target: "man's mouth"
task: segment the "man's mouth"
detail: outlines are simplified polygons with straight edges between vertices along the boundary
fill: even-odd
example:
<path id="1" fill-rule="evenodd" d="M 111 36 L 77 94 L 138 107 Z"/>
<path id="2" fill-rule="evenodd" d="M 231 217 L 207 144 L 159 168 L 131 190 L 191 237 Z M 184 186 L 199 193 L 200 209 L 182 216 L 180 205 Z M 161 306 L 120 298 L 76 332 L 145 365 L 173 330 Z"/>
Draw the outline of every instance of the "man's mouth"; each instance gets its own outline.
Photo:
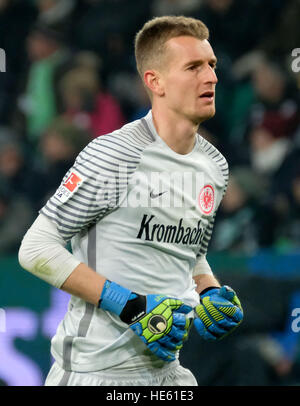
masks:
<path id="1" fill-rule="evenodd" d="M 207 91 L 203 93 L 200 96 L 200 98 L 204 99 L 208 101 L 213 101 L 214 97 L 214 92 L 212 91 Z"/>

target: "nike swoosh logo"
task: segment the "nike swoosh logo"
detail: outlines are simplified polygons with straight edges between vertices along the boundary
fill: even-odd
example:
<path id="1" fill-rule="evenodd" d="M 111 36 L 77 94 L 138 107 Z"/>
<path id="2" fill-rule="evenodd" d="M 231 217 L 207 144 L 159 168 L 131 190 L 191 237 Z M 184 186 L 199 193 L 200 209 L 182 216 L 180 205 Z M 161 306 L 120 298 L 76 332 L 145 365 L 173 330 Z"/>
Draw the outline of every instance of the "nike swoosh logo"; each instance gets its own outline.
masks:
<path id="1" fill-rule="evenodd" d="M 152 191 L 154 190 L 151 190 L 150 194 L 150 198 L 156 198 L 162 195 L 168 191 L 166 191 L 158 193 L 157 194 Z"/>

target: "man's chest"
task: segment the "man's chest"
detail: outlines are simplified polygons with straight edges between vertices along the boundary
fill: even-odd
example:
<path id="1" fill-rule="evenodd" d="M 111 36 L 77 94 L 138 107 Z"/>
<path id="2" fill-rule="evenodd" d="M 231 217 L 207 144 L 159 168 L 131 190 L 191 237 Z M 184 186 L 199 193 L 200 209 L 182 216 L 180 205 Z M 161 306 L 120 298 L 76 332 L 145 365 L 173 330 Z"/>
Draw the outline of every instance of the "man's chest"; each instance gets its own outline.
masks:
<path id="1" fill-rule="evenodd" d="M 145 154 L 137 169 L 130 178 L 126 189 L 120 199 L 118 208 L 110 219 L 116 219 L 129 236 L 145 241 L 152 242 L 191 245 L 197 247 L 201 241 L 205 230 L 214 216 L 222 198 L 224 187 L 224 182 L 217 167 L 213 161 L 200 152 L 187 159 L 174 158 L 162 150 L 158 152 Z"/>

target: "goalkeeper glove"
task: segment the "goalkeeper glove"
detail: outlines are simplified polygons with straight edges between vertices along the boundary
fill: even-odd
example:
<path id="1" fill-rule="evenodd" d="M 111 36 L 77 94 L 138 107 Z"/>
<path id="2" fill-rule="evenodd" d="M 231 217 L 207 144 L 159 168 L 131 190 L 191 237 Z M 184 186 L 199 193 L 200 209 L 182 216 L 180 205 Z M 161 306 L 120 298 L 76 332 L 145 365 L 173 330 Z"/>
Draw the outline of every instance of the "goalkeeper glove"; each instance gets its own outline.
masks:
<path id="1" fill-rule="evenodd" d="M 133 331 L 146 345 L 150 350 L 160 358 L 169 362 L 175 360 L 175 351 L 180 349 L 183 345 L 183 341 L 187 338 L 190 321 L 185 315 L 193 309 L 179 300 L 161 295 L 150 294 L 144 296 L 131 291 L 113 282 L 106 280 L 101 296 L 98 307 L 117 314 L 123 322 L 127 323 Z"/>
<path id="2" fill-rule="evenodd" d="M 224 338 L 228 334 L 232 332 L 242 321 L 243 317 L 243 311 L 239 300 L 234 290 L 227 286 L 222 286 L 221 288 L 215 287 L 205 289 L 200 295 L 200 304 L 195 307 L 196 316 L 194 322 L 196 329 L 200 335 L 202 337 L 206 340 L 215 340 Z"/>

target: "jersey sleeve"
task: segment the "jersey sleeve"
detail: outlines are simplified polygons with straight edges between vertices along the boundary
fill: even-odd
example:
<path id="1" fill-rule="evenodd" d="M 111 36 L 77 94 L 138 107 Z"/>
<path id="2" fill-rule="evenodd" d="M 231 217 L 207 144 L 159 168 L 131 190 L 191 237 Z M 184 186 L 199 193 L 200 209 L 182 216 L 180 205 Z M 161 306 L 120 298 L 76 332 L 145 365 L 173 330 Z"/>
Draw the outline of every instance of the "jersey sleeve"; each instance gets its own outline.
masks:
<path id="1" fill-rule="evenodd" d="M 208 248 L 211 238 L 215 221 L 215 216 L 217 215 L 214 215 L 210 220 L 204 232 L 200 248 L 197 255 L 197 259 L 202 256 L 205 256 L 207 253 Z"/>
<path id="2" fill-rule="evenodd" d="M 208 262 L 207 263 L 206 255 L 202 255 L 198 257 L 197 256 L 197 261 L 193 271 L 193 277 L 199 275 L 205 274 L 208 275 L 212 275 L 213 273 L 210 266 Z"/>
<path id="3" fill-rule="evenodd" d="M 106 215 L 117 206 L 122 193 L 127 189 L 128 179 L 135 169 L 137 157 L 132 151 L 130 155 L 125 153 L 125 146 L 116 150 L 112 153 L 111 147 L 108 136 L 102 136 L 92 141 L 77 157 L 74 164 L 65 175 L 60 185 L 54 194 L 40 211 L 57 225 L 58 231 L 65 241 L 69 241 L 74 235 L 89 227 L 94 223 L 98 221 Z"/>
<path id="4" fill-rule="evenodd" d="M 210 143 L 202 138 L 202 144 L 203 150 L 212 161 L 214 162 L 217 173 L 218 172 L 223 184 L 221 198 L 220 202 L 221 202 L 226 192 L 228 184 L 229 176 L 229 170 L 228 163 L 225 157 Z M 209 244 L 212 234 L 215 222 L 218 207 L 214 214 L 211 218 L 205 230 L 201 245 L 198 252 L 197 257 L 197 262 L 204 256 L 206 256 Z"/>

